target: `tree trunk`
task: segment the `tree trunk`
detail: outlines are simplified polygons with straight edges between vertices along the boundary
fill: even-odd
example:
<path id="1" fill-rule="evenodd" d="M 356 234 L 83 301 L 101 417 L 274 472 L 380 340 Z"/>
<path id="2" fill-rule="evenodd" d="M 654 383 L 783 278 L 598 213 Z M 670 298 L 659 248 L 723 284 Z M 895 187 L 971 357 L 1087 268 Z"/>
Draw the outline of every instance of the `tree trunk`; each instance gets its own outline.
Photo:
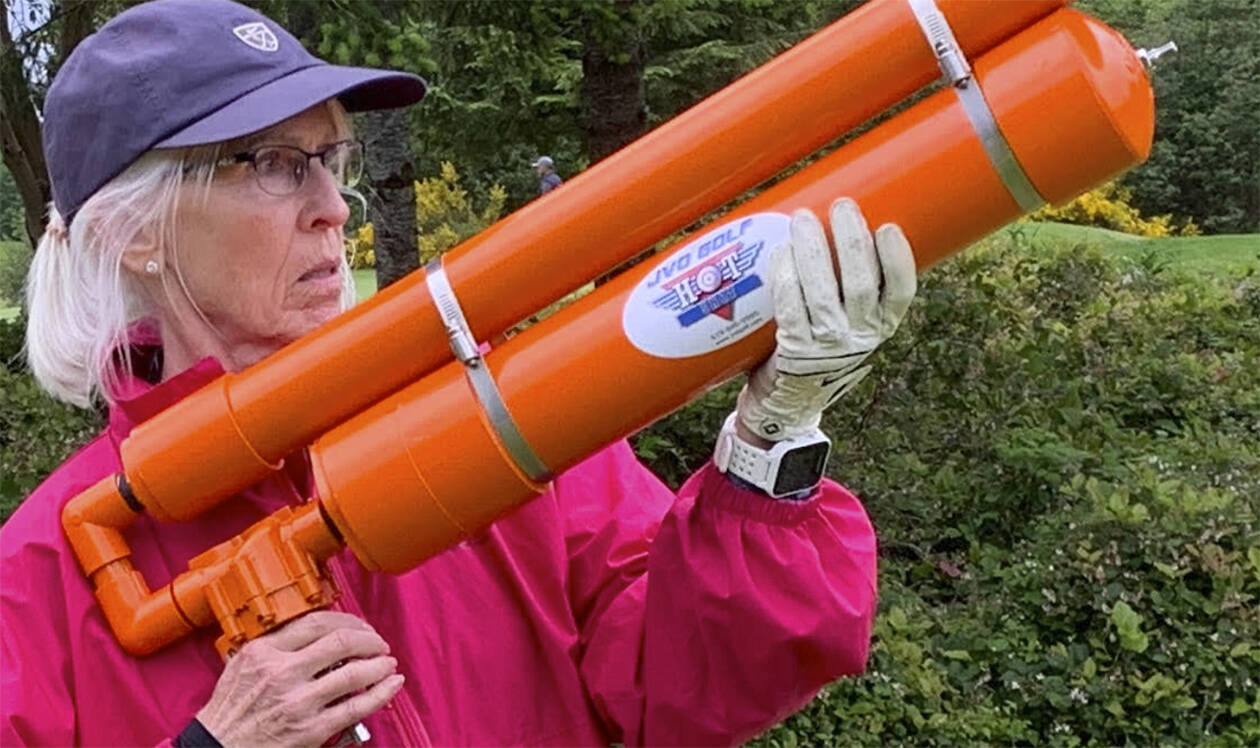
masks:
<path id="1" fill-rule="evenodd" d="M 0 147 L 3 151 L 3 160 L 13 177 L 23 204 L 25 227 L 31 246 L 35 246 L 43 230 L 46 207 L 51 200 L 51 191 L 42 144 L 42 132 L 38 112 L 42 104 L 31 87 L 23 67 L 23 58 L 16 46 L 8 27 L 10 3 L 6 0 L 0 4 L 0 82 Z M 71 50 L 93 29 L 93 3 L 88 0 L 67 0 L 61 10 L 57 48 L 59 56 L 47 70 L 50 78 Z"/>
<path id="2" fill-rule="evenodd" d="M 3 2 L 4 23 L 0 23 L 0 146 L 3 150 L 3 160 L 12 175 L 23 204 L 25 229 L 32 247 L 42 232 L 45 207 L 52 197 L 42 148 L 40 123 L 36 114 L 36 106 L 22 66 L 22 58 L 14 44 L 8 27 L 9 3 Z"/>
<path id="3" fill-rule="evenodd" d="M 407 112 L 404 108 L 360 114 L 359 136 L 365 144 L 368 176 L 370 180 L 369 215 L 374 231 L 374 249 L 378 290 L 419 268 L 416 227 L 414 178 Z"/>
<path id="4" fill-rule="evenodd" d="M 618 18 L 616 28 L 587 29 L 582 58 L 583 79 L 582 92 L 587 114 L 586 134 L 588 157 L 593 164 L 636 139 L 644 131 L 646 124 L 646 110 L 644 88 L 644 61 L 642 35 L 637 22 L 637 0 L 614 0 L 614 12 Z"/>

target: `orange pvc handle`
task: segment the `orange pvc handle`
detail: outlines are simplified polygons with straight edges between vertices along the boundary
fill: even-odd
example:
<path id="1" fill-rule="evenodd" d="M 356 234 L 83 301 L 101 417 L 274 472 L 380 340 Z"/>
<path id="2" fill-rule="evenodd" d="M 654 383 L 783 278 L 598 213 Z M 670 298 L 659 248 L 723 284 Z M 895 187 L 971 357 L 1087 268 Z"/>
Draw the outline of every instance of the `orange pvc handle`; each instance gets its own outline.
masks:
<path id="1" fill-rule="evenodd" d="M 246 531 L 191 560 L 189 570 L 154 592 L 135 568 L 122 532 L 135 516 L 117 489 L 116 478 L 110 475 L 70 501 L 63 511 L 63 523 L 70 545 L 94 588 L 96 599 L 122 648 L 135 656 L 151 653 L 199 627 L 219 622 L 223 632 L 216 645 L 225 657 L 246 641 L 304 613 L 331 604 L 337 595 L 325 573 L 322 562 L 342 548 L 341 540 L 325 520 L 318 503 L 312 502 L 295 509 L 285 507 L 260 521 Z"/>

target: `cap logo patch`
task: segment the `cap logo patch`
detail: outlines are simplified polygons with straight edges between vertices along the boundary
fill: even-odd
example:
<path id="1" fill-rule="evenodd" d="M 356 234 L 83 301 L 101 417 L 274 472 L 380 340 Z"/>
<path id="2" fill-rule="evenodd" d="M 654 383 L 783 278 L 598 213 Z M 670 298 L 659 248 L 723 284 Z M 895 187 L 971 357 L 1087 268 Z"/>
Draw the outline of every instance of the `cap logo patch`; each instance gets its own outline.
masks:
<path id="1" fill-rule="evenodd" d="M 233 31 L 236 37 L 249 46 L 260 51 L 269 52 L 278 51 L 278 40 L 274 33 L 262 22 L 252 22 L 235 27 Z"/>

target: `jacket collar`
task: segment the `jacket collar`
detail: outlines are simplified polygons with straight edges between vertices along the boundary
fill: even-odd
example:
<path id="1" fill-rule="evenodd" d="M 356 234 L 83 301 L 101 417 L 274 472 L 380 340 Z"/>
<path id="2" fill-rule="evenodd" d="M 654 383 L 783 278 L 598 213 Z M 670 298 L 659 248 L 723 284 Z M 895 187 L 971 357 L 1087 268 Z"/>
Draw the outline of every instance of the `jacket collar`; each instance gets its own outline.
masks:
<path id="1" fill-rule="evenodd" d="M 128 332 L 130 342 L 128 354 L 132 364 L 132 374 L 124 377 L 109 410 L 109 429 L 119 437 L 124 437 L 137 425 L 147 420 L 223 374 L 224 370 L 218 360 L 212 357 L 205 357 L 182 372 L 164 381 L 159 381 L 161 370 L 161 344 L 156 325 L 147 319 L 135 324 Z"/>

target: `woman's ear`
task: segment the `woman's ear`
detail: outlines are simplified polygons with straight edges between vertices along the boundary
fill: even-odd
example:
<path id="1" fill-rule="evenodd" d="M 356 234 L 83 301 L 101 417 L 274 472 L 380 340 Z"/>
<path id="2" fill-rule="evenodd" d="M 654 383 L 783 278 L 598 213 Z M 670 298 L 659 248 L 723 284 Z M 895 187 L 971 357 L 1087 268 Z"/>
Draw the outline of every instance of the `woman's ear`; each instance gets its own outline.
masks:
<path id="1" fill-rule="evenodd" d="M 124 250 L 121 260 L 123 267 L 139 279 L 158 279 L 165 271 L 164 253 L 154 234 L 152 227 L 145 227 L 134 238 L 131 244 Z"/>

